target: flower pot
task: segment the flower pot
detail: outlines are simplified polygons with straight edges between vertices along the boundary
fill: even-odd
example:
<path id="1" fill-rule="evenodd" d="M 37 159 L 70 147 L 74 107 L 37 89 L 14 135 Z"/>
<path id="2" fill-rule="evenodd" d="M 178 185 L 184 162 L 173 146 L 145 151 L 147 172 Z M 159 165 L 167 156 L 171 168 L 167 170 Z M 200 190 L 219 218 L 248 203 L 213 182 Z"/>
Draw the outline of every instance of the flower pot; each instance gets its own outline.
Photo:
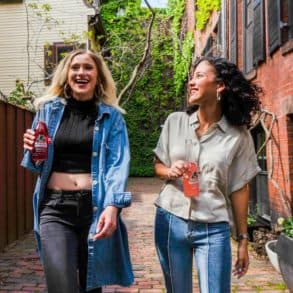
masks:
<path id="1" fill-rule="evenodd" d="M 281 272 L 280 269 L 279 265 L 278 256 L 276 252 L 276 246 L 277 240 L 269 240 L 265 245 L 265 249 L 269 259 L 275 270 L 280 273 Z"/>
<path id="2" fill-rule="evenodd" d="M 285 283 L 290 291 L 291 292 L 293 292 L 293 252 L 292 254 L 293 248 L 293 239 L 283 234 L 281 234 L 278 239 L 276 247 L 276 251 L 277 251 L 281 273 Z"/>

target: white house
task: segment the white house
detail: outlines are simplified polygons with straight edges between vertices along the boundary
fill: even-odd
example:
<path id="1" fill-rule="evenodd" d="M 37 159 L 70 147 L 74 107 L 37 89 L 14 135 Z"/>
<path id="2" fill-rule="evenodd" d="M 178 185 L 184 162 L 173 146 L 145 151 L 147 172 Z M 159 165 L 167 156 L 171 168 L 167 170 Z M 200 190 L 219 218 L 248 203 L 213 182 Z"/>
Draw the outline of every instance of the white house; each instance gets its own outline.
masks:
<path id="1" fill-rule="evenodd" d="M 36 95 L 42 94 L 45 87 L 44 76 L 45 78 L 44 69 L 49 71 L 52 70 L 52 64 L 56 64 L 64 52 L 72 49 L 72 46 L 66 40 L 77 40 L 87 46 L 86 39 L 82 37 L 88 30 L 88 17 L 94 14 L 94 10 L 86 6 L 82 0 L 14 0 L 6 1 L 0 0 L 0 91 L 7 95 L 14 89 L 16 80 L 23 80 L 25 85 L 29 84 L 33 82 L 31 89 Z"/>

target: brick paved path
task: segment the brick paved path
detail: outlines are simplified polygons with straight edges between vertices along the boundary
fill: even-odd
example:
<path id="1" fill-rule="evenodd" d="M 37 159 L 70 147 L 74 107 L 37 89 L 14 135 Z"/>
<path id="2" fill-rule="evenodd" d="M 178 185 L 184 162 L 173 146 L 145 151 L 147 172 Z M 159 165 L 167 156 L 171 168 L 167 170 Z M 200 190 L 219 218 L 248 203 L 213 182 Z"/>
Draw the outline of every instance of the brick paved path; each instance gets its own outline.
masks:
<path id="1" fill-rule="evenodd" d="M 127 225 L 133 265 L 135 276 L 135 284 L 129 288 L 123 288 L 115 286 L 109 286 L 104 288 L 103 292 L 127 292 L 154 293 L 165 292 L 161 273 L 153 243 L 153 228 L 154 208 L 153 203 L 156 196 L 160 189 L 161 181 L 151 178 L 131 178 L 129 182 L 129 189 L 134 192 L 134 200 L 131 207 L 123 211 L 124 219 Z M 38 259 L 32 234 L 28 234 L 23 240 L 14 243 L 6 248 L 4 252 L 0 254 L 0 293 L 37 292 L 46 292 L 43 271 Z M 265 293 L 289 292 L 285 287 L 281 276 L 274 270 L 269 262 L 264 260 L 257 260 L 251 254 L 250 261 L 250 269 L 247 275 L 239 280 L 233 277 L 233 292 L 267 292 Z M 196 277 L 195 279 L 193 292 L 199 292 Z M 233 243 L 233 253 L 235 256 L 235 243 Z"/>

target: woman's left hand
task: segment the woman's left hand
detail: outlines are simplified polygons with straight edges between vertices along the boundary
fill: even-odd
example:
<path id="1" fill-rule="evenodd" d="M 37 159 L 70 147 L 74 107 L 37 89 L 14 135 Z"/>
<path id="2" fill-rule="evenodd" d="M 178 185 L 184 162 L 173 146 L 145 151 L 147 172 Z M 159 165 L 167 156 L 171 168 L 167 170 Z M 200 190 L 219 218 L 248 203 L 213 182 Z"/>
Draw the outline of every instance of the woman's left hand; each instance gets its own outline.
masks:
<path id="1" fill-rule="evenodd" d="M 246 239 L 242 239 L 238 244 L 237 259 L 235 263 L 235 266 L 233 271 L 233 275 L 236 276 L 238 277 L 236 278 L 240 278 L 243 276 L 247 273 L 249 264 L 248 245 L 248 240 Z"/>
<path id="2" fill-rule="evenodd" d="M 94 241 L 102 238 L 106 238 L 112 236 L 117 227 L 117 222 L 118 208 L 114 206 L 109 206 L 105 208 L 100 217 L 97 225 L 95 237 L 94 235 L 93 239 Z"/>

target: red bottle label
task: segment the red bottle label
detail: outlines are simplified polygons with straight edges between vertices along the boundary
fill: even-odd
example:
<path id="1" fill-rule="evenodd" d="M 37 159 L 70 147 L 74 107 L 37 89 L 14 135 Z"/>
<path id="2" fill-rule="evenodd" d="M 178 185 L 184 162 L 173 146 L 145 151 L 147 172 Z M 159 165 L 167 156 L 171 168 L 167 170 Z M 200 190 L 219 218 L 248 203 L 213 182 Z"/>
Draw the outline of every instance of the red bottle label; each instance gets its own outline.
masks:
<path id="1" fill-rule="evenodd" d="M 35 135 L 34 148 L 32 152 L 32 159 L 34 162 L 38 164 L 48 159 L 48 145 L 50 142 L 50 140 L 47 127 L 45 123 L 41 121 L 39 121 L 35 130 Z"/>
<path id="2" fill-rule="evenodd" d="M 183 177 L 183 191 L 185 196 L 190 197 L 194 197 L 199 196 L 199 172 L 198 165 L 194 162 L 188 162 L 188 168 Z"/>

